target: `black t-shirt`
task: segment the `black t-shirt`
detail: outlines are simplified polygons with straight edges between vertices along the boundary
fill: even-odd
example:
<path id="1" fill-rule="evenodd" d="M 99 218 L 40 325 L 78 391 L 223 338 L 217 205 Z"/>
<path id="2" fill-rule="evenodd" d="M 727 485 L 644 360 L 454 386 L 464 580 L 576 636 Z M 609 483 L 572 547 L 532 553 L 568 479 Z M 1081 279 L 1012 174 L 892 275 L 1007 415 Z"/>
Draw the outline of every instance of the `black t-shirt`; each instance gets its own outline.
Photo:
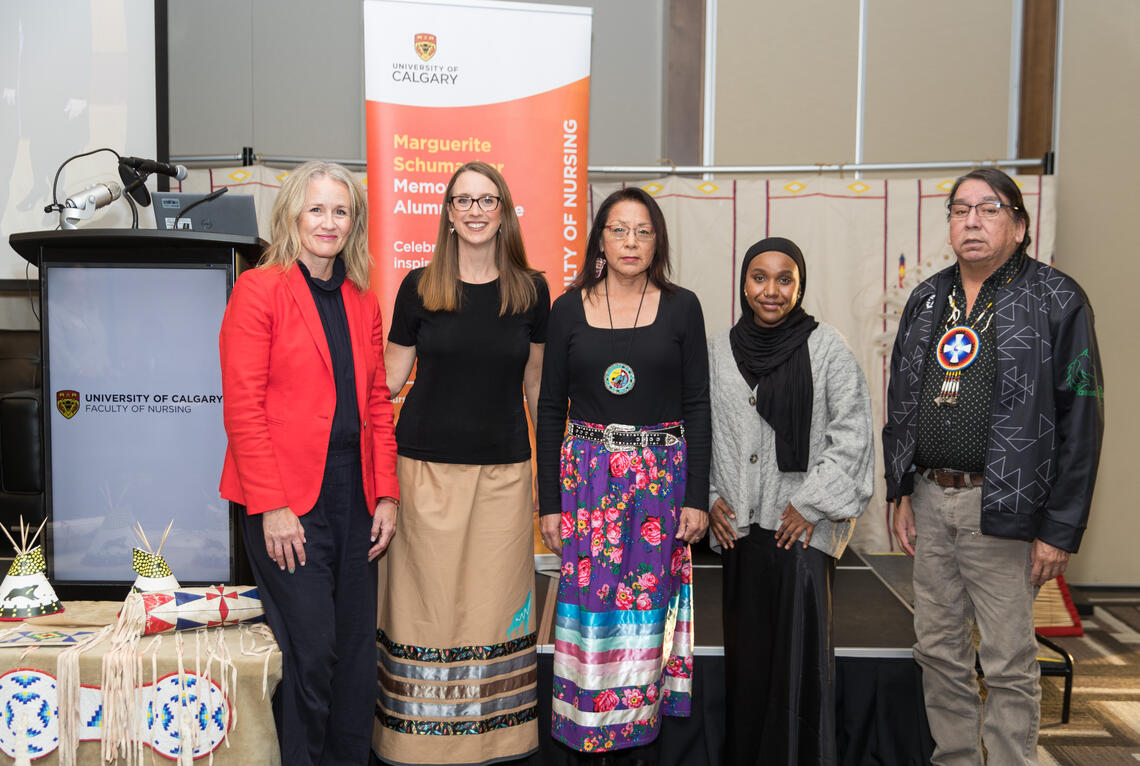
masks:
<path id="1" fill-rule="evenodd" d="M 594 328 L 587 323 L 580 291 L 567 292 L 556 300 L 552 309 L 544 360 L 536 442 L 541 513 L 559 513 L 560 448 L 564 437 L 568 405 L 570 419 L 604 425 L 618 423 L 644 427 L 684 420 L 688 462 L 684 505 L 704 510 L 708 507 L 711 426 L 707 345 L 702 311 L 695 293 L 679 287 L 672 293 L 662 292 L 654 323 L 631 329 Z M 610 393 L 603 385 L 603 374 L 614 361 L 628 364 L 635 373 L 634 389 L 623 396 Z"/>
<path id="2" fill-rule="evenodd" d="M 398 455 L 430 462 L 485 465 L 513 463 L 528 460 L 531 454 L 522 383 L 531 344 L 545 344 L 550 304 L 548 287 L 542 275 L 533 276 L 538 295 L 534 305 L 524 313 L 500 316 L 499 280 L 484 284 L 462 283 L 463 303 L 458 312 L 428 312 L 423 306 L 416 287 L 424 269 L 415 269 L 406 276 L 396 298 L 388 341 L 416 348 L 417 366 L 415 380 L 402 406 L 396 429 Z"/>

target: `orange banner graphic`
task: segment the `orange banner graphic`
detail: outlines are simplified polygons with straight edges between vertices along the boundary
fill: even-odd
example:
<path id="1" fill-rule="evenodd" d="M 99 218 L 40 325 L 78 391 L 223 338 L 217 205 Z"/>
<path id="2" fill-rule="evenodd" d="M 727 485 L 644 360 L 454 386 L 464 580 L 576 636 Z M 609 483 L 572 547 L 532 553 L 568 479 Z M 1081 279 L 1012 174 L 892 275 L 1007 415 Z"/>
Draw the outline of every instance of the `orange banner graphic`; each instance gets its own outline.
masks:
<path id="1" fill-rule="evenodd" d="M 388 324 L 397 290 L 407 271 L 426 265 L 434 250 L 444 190 L 453 172 L 467 161 L 479 159 L 495 166 L 503 173 L 513 195 L 530 263 L 544 272 L 554 297 L 575 278 L 581 267 L 587 220 L 586 150 L 588 137 L 587 111 L 589 80 L 583 79 L 552 91 L 523 99 L 487 105 L 450 108 L 411 106 L 369 101 L 366 105 L 370 224 L 369 234 L 374 262 L 373 282 Z"/>

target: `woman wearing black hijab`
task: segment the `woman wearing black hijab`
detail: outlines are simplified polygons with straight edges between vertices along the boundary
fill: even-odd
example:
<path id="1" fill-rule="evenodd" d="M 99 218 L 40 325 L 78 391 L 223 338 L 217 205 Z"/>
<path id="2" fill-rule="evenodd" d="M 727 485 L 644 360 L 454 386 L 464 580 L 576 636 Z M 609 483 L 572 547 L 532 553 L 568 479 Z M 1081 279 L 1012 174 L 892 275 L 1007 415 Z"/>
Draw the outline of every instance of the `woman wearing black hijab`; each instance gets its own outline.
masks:
<path id="1" fill-rule="evenodd" d="M 741 272 L 741 317 L 735 326 L 713 338 L 709 346 L 713 427 L 710 524 L 723 558 L 727 726 L 724 764 L 836 764 L 833 675 L 834 669 L 830 603 L 835 564 L 851 538 L 855 518 L 863 512 L 873 490 L 871 406 L 867 384 L 855 359 L 839 332 L 808 315 L 801 306 L 807 271 L 801 250 L 788 239 L 771 236 L 748 249 Z"/>

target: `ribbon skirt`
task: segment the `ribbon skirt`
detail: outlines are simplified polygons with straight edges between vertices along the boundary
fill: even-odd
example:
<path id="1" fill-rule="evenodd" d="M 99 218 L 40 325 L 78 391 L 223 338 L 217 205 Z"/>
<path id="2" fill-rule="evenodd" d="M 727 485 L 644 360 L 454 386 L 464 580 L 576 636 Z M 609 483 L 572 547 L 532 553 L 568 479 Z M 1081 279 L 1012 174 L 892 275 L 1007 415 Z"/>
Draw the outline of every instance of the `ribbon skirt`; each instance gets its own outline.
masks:
<path id="1" fill-rule="evenodd" d="M 532 614 L 534 578 L 532 481 L 529 461 L 502 465 L 468 465 L 433 463 L 399 457 L 398 470 L 402 499 L 396 535 L 381 561 L 376 712 L 373 742 L 376 753 L 386 762 L 401 764 L 484 764 L 524 757 L 538 747 L 536 621 Z"/>
<path id="2" fill-rule="evenodd" d="M 692 569 L 689 545 L 675 538 L 685 489 L 686 455 L 684 442 L 672 447 L 650 447 L 611 453 L 600 444 L 568 436 L 563 445 L 561 459 L 562 496 L 561 535 L 563 546 L 555 631 L 552 733 L 555 739 L 581 752 L 597 752 L 628 748 L 652 742 L 658 734 L 661 715 L 689 716 L 692 686 Z M 676 423 L 664 423 L 649 428 L 671 427 Z"/>

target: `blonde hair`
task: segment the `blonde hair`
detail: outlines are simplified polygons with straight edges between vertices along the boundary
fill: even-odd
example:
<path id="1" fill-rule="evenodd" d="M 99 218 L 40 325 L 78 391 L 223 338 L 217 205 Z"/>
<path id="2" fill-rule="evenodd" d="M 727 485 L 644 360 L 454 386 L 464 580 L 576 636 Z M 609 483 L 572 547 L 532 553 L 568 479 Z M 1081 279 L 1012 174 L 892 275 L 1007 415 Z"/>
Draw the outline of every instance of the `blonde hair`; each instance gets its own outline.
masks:
<path id="1" fill-rule="evenodd" d="M 509 189 L 501 173 L 491 165 L 480 161 L 473 161 L 465 164 L 455 171 L 447 186 L 441 211 L 436 247 L 432 259 L 425 268 L 418 285 L 418 293 L 425 308 L 430 311 L 458 312 L 462 302 L 462 287 L 459 275 L 457 235 L 453 231 L 448 215 L 448 207 L 453 188 L 460 175 L 469 171 L 478 173 L 490 179 L 495 185 L 500 198 L 501 224 L 495 243 L 495 262 L 500 282 L 500 316 L 522 313 L 532 307 L 539 296 L 534 279 L 540 272 L 530 267 L 526 257 L 519 223 Z"/>
<path id="2" fill-rule="evenodd" d="M 366 194 L 361 184 L 349 170 L 340 164 L 317 160 L 313 160 L 302 164 L 289 173 L 280 190 L 273 207 L 270 228 L 271 242 L 257 265 L 262 268 L 272 267 L 287 268 L 299 260 L 301 248 L 298 222 L 307 198 L 310 182 L 317 178 L 328 178 L 342 184 L 348 189 L 351 200 L 352 227 L 341 255 L 345 262 L 347 278 L 361 291 L 369 291 L 371 258 L 368 251 Z"/>

